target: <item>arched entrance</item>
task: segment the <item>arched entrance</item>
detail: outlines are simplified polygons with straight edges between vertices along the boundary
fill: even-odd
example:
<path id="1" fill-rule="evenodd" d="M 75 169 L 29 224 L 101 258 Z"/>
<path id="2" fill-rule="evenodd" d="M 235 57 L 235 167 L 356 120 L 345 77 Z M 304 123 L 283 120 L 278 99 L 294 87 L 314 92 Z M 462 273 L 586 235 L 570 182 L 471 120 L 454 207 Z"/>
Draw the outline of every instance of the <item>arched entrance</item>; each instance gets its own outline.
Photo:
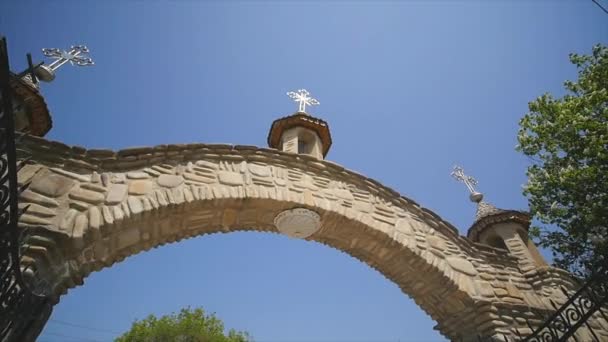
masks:
<path id="1" fill-rule="evenodd" d="M 459 235 L 456 229 L 437 215 L 375 181 L 315 157 L 247 146 L 189 144 L 127 149 L 117 152 L 71 147 L 39 138 L 27 137 L 21 148 L 34 159 L 19 174 L 20 183 L 32 183 L 22 196 L 20 205 L 30 207 L 21 218 L 21 227 L 35 229 L 27 260 L 38 270 L 53 269 L 53 290 L 56 300 L 70 288 L 81 284 L 87 275 L 138 253 L 160 245 L 203 234 L 244 230 L 279 232 L 279 217 L 287 218 L 287 226 L 308 225 L 318 219 L 318 230 L 300 232 L 304 237 L 346 252 L 376 269 L 397 285 L 438 323 L 437 328 L 443 335 L 453 340 L 469 340 L 530 330 L 516 317 L 527 316 L 533 320 L 549 310 L 548 297 L 559 298 L 557 286 L 575 287 L 573 281 L 564 272 L 545 266 L 523 272 L 521 260 L 506 251 L 479 244 Z"/>

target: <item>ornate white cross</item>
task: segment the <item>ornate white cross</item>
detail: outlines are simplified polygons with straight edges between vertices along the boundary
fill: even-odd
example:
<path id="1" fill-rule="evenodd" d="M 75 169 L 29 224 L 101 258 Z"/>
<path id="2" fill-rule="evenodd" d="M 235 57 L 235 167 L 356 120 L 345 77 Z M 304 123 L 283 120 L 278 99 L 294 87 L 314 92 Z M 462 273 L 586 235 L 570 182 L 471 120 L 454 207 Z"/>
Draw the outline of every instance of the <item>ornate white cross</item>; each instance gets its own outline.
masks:
<path id="1" fill-rule="evenodd" d="M 47 57 L 57 59 L 47 67 L 54 71 L 69 61 L 73 65 L 83 66 L 87 66 L 94 65 L 93 61 L 90 57 L 86 56 L 81 56 L 81 54 L 88 54 L 89 52 L 88 48 L 83 45 L 79 45 L 75 46 L 72 46 L 69 52 L 65 51 L 55 48 L 43 48 L 42 50 L 44 55 Z"/>
<path id="2" fill-rule="evenodd" d="M 319 101 L 309 96 L 311 94 L 305 89 L 300 89 L 296 92 L 291 91 L 287 93 L 288 96 L 294 100 L 294 101 L 299 103 L 299 107 L 298 111 L 301 112 L 305 113 L 305 110 L 306 106 L 319 105 Z"/>
<path id="3" fill-rule="evenodd" d="M 471 176 L 465 174 L 463 168 L 459 166 L 454 166 L 452 173 L 451 171 L 451 176 L 457 180 L 465 184 L 471 194 L 476 193 L 475 187 L 478 183 L 476 179 Z"/>
<path id="4" fill-rule="evenodd" d="M 52 81 L 55 77 L 55 70 L 68 62 L 69 62 L 73 65 L 82 66 L 89 66 L 94 65 L 93 60 L 88 55 L 89 51 L 87 47 L 82 45 L 71 46 L 70 51 L 65 51 L 55 48 L 43 48 L 42 51 L 45 56 L 56 60 L 47 66 L 48 65 L 40 65 L 35 72 L 37 77 L 41 80 L 48 82 Z"/>

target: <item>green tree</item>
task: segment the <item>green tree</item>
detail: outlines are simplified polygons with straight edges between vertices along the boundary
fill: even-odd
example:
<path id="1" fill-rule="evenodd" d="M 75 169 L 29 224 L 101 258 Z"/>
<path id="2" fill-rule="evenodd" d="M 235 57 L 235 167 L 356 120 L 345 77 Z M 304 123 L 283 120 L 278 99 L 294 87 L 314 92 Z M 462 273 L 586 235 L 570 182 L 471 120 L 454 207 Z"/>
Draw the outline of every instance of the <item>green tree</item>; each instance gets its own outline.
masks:
<path id="1" fill-rule="evenodd" d="M 599 267 L 608 265 L 608 136 L 608 47 L 596 44 L 591 55 L 570 54 L 570 61 L 578 68 L 578 81 L 565 81 L 566 94 L 561 99 L 545 94 L 529 103 L 529 112 L 521 119 L 517 149 L 532 159 L 534 163 L 527 169 L 528 181 L 524 188 L 524 194 L 528 197 L 531 212 L 544 227 L 533 227 L 532 234 L 541 246 L 550 248 L 553 252 L 555 265 L 568 270 L 584 278 Z"/>
<path id="2" fill-rule="evenodd" d="M 184 308 L 178 314 L 165 315 L 159 318 L 152 315 L 143 320 L 134 322 L 130 330 L 115 340 L 117 342 L 199 342 L 246 342 L 253 341 L 248 333 L 236 331 L 231 329 L 225 335 L 223 322 L 212 314 L 206 315 L 203 309 L 197 308 L 193 310 L 189 308 Z"/>

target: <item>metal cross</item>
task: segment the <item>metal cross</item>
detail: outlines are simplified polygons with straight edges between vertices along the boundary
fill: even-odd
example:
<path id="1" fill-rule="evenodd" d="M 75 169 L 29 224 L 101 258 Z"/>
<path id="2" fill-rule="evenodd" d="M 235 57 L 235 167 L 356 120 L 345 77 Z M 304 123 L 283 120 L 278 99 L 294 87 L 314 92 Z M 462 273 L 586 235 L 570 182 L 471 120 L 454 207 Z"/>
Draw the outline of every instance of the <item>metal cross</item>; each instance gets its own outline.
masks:
<path id="1" fill-rule="evenodd" d="M 320 105 L 319 101 L 309 96 L 311 94 L 305 89 L 300 89 L 296 92 L 291 91 L 287 93 L 288 96 L 294 100 L 294 101 L 299 103 L 299 107 L 298 111 L 301 112 L 305 113 L 305 111 L 306 105 L 310 106 L 315 105 Z"/>
<path id="2" fill-rule="evenodd" d="M 35 69 L 35 73 L 38 79 L 47 82 L 52 81 L 55 77 L 55 70 L 68 62 L 69 62 L 73 65 L 82 66 L 89 66 L 94 65 L 93 60 L 88 55 L 89 51 L 87 47 L 83 45 L 71 46 L 70 51 L 65 51 L 55 48 L 43 48 L 42 51 L 46 57 L 57 59 L 49 65 L 40 65 Z"/>
<path id="3" fill-rule="evenodd" d="M 470 192 L 470 193 L 474 193 L 476 192 L 475 187 L 478 183 L 476 179 L 471 176 L 465 174 L 463 168 L 459 166 L 454 166 L 452 173 L 451 171 L 451 176 L 456 179 L 456 180 L 464 183 Z"/>
<path id="4" fill-rule="evenodd" d="M 59 49 L 55 48 L 43 48 L 42 51 L 45 56 L 51 58 L 55 58 L 56 60 L 48 66 L 53 72 L 69 61 L 73 65 L 83 66 L 87 66 L 94 65 L 93 61 L 90 57 L 86 56 L 81 56 L 81 54 L 88 54 L 89 52 L 88 48 L 83 45 L 77 45 L 71 47 L 70 51 L 63 51 Z"/>

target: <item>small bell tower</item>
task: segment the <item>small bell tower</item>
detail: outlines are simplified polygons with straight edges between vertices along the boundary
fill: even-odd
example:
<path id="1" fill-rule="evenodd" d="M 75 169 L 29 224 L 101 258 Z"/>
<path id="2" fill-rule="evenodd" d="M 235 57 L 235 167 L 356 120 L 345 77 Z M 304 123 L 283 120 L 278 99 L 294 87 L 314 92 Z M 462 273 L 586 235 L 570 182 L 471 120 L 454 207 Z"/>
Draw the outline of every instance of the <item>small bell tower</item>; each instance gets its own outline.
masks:
<path id="1" fill-rule="evenodd" d="M 315 99 L 310 97 L 310 93 L 304 89 L 301 89 L 296 92 L 288 92 L 287 95 L 299 103 L 298 111 L 289 116 L 278 119 L 273 122 L 268 137 L 268 145 L 273 148 L 286 152 L 307 155 L 314 157 L 321 160 L 325 158 L 331 146 L 332 142 L 328 124 L 323 120 L 312 116 L 305 112 L 306 106 L 318 105 L 320 103 Z"/>
<path id="2" fill-rule="evenodd" d="M 531 218 L 529 213 L 515 210 L 506 210 L 497 208 L 490 203 L 483 201 L 483 194 L 475 190 L 477 182 L 474 178 L 465 174 L 462 168 L 455 166 L 452 176 L 466 185 L 470 192 L 470 200 L 477 204 L 477 208 L 475 220 L 472 226 L 468 229 L 467 237 L 473 241 L 491 246 L 491 247 L 504 249 L 517 258 L 522 269 L 525 272 L 547 264 L 535 245 L 528 236 L 528 232 Z"/>
<path id="3" fill-rule="evenodd" d="M 77 45 L 71 47 L 70 51 L 65 51 L 55 48 L 48 48 L 42 49 L 44 55 L 55 60 L 47 66 L 43 63 L 33 64 L 31 55 L 27 54 L 29 68 L 18 74 L 11 73 L 9 84 L 12 89 L 13 95 L 13 110 L 15 117 L 15 130 L 19 132 L 41 137 L 45 136 L 52 127 L 52 118 L 42 93 L 41 93 L 39 81 L 50 82 L 54 80 L 57 69 L 69 62 L 73 65 L 82 66 L 89 66 L 94 65 L 93 61 L 88 55 L 89 51 L 87 47 L 83 45 Z"/>

